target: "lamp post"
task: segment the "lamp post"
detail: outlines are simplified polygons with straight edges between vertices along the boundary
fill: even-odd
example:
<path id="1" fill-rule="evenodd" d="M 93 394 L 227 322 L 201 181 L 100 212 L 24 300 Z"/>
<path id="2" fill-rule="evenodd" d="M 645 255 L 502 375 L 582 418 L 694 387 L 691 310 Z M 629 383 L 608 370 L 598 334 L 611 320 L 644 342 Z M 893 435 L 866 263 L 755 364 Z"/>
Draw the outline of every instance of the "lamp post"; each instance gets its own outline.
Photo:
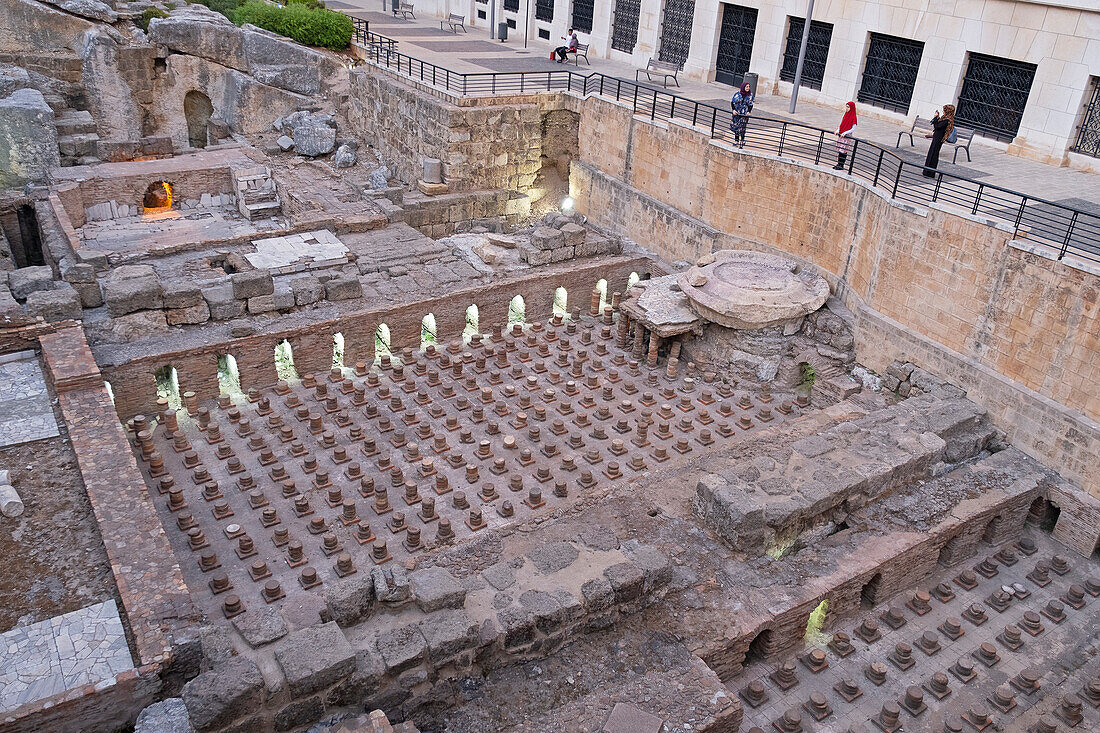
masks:
<path id="1" fill-rule="evenodd" d="M 814 5 L 814 0 L 808 0 L 808 5 L 795 73 L 794 82 L 789 109 L 789 113 L 794 114 L 796 105 L 810 33 L 811 22 Z"/>

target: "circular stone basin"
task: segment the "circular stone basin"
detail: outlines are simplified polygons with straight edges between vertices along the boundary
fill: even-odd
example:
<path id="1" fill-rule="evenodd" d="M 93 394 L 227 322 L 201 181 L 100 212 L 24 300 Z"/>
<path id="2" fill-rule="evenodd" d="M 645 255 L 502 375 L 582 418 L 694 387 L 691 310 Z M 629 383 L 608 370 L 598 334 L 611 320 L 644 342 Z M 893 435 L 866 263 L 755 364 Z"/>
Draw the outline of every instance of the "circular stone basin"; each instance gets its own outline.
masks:
<path id="1" fill-rule="evenodd" d="M 814 272 L 802 269 L 799 263 L 781 256 L 745 250 L 723 250 L 703 257 L 697 265 L 679 274 L 676 282 L 694 308 L 707 320 L 734 329 L 759 329 L 804 316 L 819 309 L 830 296 L 830 288 L 826 280 Z"/>

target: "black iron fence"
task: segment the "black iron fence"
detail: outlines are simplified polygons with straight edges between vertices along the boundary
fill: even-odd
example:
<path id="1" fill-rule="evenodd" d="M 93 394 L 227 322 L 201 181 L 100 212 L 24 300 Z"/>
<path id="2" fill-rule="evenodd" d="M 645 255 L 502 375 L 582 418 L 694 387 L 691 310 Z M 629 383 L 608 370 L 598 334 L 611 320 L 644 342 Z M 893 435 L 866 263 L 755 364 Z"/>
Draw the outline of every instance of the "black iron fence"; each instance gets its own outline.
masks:
<path id="1" fill-rule="evenodd" d="M 953 206 L 975 216 L 989 218 L 1009 227 L 1015 237 L 1050 248 L 1059 260 L 1068 254 L 1094 262 L 1100 262 L 1100 215 L 1087 211 L 909 162 L 890 149 L 862 140 L 852 140 L 843 171 L 900 201 L 917 205 L 939 204 Z M 473 96 L 568 91 L 584 95 L 594 94 L 629 106 L 635 114 L 655 121 L 680 120 L 704 131 L 711 137 L 733 143 L 731 110 L 686 98 L 662 89 L 598 73 L 560 69 L 532 72 L 459 73 L 396 51 L 396 41 L 367 31 L 365 20 L 356 22 L 356 41 L 372 62 L 410 78 L 461 96 Z M 838 160 L 834 132 L 797 122 L 751 115 L 741 148 L 811 163 L 832 165 Z"/>

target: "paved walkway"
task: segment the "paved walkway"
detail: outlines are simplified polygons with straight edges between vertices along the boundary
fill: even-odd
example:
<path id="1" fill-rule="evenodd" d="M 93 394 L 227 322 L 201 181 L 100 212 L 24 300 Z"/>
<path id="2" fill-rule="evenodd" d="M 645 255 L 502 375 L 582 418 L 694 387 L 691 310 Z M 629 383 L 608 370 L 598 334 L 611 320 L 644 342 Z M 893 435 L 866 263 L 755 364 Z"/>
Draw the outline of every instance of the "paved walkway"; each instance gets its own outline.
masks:
<path id="1" fill-rule="evenodd" d="M 592 58 L 592 66 L 559 65 L 549 59 L 550 49 L 558 43 L 529 40 L 526 49 L 522 38 L 502 43 L 488 39 L 488 28 L 471 28 L 468 34 L 440 30 L 438 18 L 423 16 L 415 20 L 402 20 L 382 11 L 382 0 L 329 0 L 329 6 L 369 21 L 371 31 L 397 40 L 399 52 L 456 72 L 466 74 L 570 69 L 582 74 L 597 72 L 633 81 L 636 68 L 623 62 Z M 993 148 L 977 138 L 972 147 L 972 161 L 967 162 L 964 151 L 959 153 L 959 165 L 950 162 L 952 151 L 945 145 L 939 168 L 945 173 L 996 186 L 1100 215 L 1100 175 L 1034 162 Z M 789 98 L 762 93 L 758 96 L 753 116 L 783 120 L 791 120 L 830 130 L 835 129 L 844 110 L 800 101 L 795 115 L 789 114 Z M 684 97 L 727 109 L 733 89 L 725 84 L 683 80 L 681 88 L 670 90 Z M 862 117 L 856 136 L 893 150 L 903 126 L 892 122 Z M 1069 218 L 1057 209 L 1040 206 L 1034 217 L 1050 222 L 1048 237 L 1060 241 L 1061 235 L 1055 233 Z M 995 196 L 983 197 L 983 211 L 1013 221 L 1018 201 L 1006 196 L 1002 207 L 989 203 Z M 923 164 L 928 142 L 918 137 L 913 148 L 905 144 L 894 152 L 911 163 Z M 935 181 L 909 176 L 914 201 L 926 200 L 931 194 Z M 1038 235 L 1044 234 L 1042 224 L 1031 227 Z M 750 122 L 749 147 L 754 148 Z M 1100 237 L 1100 224 L 1091 237 Z"/>

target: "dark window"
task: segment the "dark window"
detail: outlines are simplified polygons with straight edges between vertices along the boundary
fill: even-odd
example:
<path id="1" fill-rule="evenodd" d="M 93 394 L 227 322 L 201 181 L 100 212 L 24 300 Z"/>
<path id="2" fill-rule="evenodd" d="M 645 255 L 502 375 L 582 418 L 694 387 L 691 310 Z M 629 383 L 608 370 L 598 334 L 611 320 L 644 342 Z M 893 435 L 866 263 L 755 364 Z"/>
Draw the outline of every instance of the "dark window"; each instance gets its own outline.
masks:
<path id="1" fill-rule="evenodd" d="M 1100 77 L 1094 76 L 1090 78 L 1090 88 L 1086 96 L 1086 104 L 1082 120 L 1073 149 L 1076 152 L 1095 157 L 1100 157 Z"/>
<path id="2" fill-rule="evenodd" d="M 718 44 L 716 67 L 716 81 L 736 86 L 740 86 L 749 68 L 758 13 L 757 9 L 729 4 L 723 4 L 722 22 Z"/>
<path id="3" fill-rule="evenodd" d="M 572 21 L 571 27 L 578 31 L 586 33 L 591 33 L 593 24 L 594 6 L 594 0 L 574 0 L 573 4 Z"/>
<path id="4" fill-rule="evenodd" d="M 482 10 L 478 10 L 477 13 L 477 17 L 479 20 L 483 20 L 487 18 L 486 12 Z"/>
<path id="5" fill-rule="evenodd" d="M 511 29 L 515 29 L 517 28 L 516 21 L 517 20 L 511 19 L 507 19 L 506 21 L 507 27 Z"/>
<path id="6" fill-rule="evenodd" d="M 545 40 L 550 40 L 550 31 L 547 29 L 543 29 L 539 28 L 538 31 L 538 38 Z"/>
<path id="7" fill-rule="evenodd" d="M 519 0 L 504 0 L 503 5 L 504 10 L 512 12 L 518 12 L 519 8 Z"/>
<path id="8" fill-rule="evenodd" d="M 904 113 L 908 113 L 923 51 L 924 42 L 874 33 L 871 34 L 860 90 L 857 95 L 858 101 Z"/>
<path id="9" fill-rule="evenodd" d="M 833 28 L 833 24 L 816 21 L 811 21 L 809 40 L 801 80 L 801 86 L 821 90 L 827 57 Z M 803 18 L 790 16 L 788 34 L 780 76 L 781 80 L 793 83 L 797 67 L 797 64 L 805 22 Z"/>
<path id="10" fill-rule="evenodd" d="M 536 20 L 545 21 L 549 22 L 553 20 L 554 12 L 554 0 L 536 0 L 535 5 L 535 14 Z"/>
<path id="11" fill-rule="evenodd" d="M 957 104 L 956 123 L 961 127 L 974 129 L 996 139 L 1010 141 L 1016 136 L 1034 77 L 1036 65 L 982 54 L 970 53 L 968 66 Z"/>
<path id="12" fill-rule="evenodd" d="M 613 49 L 629 53 L 633 51 L 637 41 L 640 11 L 640 0 L 617 0 L 614 7 L 611 44 Z"/>
<path id="13" fill-rule="evenodd" d="M 666 0 L 661 26 L 659 60 L 669 63 L 677 64 L 682 68 L 683 64 L 688 56 L 695 4 L 693 0 Z"/>

